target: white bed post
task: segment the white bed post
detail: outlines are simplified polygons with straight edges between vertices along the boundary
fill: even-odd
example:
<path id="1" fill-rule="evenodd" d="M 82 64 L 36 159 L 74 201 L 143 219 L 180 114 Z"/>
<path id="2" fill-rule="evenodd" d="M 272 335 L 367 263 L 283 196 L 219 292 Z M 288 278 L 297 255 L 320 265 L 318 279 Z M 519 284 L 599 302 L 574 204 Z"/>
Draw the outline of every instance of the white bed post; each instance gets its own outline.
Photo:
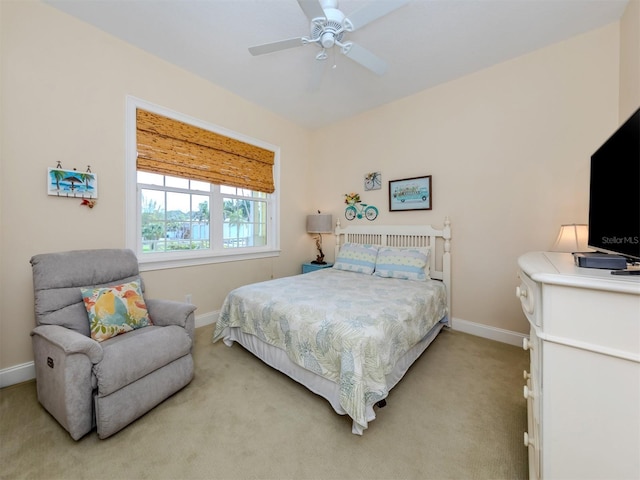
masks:
<path id="1" fill-rule="evenodd" d="M 340 247 L 340 239 L 339 230 L 341 229 L 341 225 L 340 220 L 338 217 L 336 221 L 336 226 L 334 232 L 335 239 L 334 258 L 334 262 L 337 260 Z"/>
<path id="2" fill-rule="evenodd" d="M 451 299 L 452 294 L 451 281 L 451 256 L 450 252 L 451 248 L 451 223 L 449 217 L 445 217 L 443 232 L 444 246 L 444 251 L 442 259 L 443 281 L 447 289 L 448 326 L 452 328 L 452 322 Z"/>

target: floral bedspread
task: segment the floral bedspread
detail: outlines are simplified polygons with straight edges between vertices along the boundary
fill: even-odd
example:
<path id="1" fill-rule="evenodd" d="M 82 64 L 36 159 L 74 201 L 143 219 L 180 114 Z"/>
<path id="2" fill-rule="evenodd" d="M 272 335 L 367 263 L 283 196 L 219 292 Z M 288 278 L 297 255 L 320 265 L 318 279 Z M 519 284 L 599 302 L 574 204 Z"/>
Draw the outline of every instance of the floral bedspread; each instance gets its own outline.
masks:
<path id="1" fill-rule="evenodd" d="M 338 384 L 340 393 L 340 404 L 347 414 L 362 427 L 367 428 L 366 408 L 387 396 L 388 392 L 385 376 L 391 372 L 397 360 L 422 339 L 429 330 L 447 314 L 445 286 L 441 282 L 433 280 L 422 282 L 379 277 L 329 268 L 305 274 L 243 286 L 229 293 L 223 305 L 213 336 L 213 343 L 223 338 L 225 327 L 240 327 L 243 332 L 257 336 L 262 340 L 285 351 L 292 362 Z"/>

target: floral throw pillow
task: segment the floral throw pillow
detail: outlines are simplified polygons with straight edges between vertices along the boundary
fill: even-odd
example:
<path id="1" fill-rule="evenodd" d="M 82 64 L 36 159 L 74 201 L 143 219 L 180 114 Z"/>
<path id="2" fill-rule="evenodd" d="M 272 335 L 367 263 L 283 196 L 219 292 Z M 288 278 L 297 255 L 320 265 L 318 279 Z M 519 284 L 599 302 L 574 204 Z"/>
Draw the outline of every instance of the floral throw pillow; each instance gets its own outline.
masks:
<path id="1" fill-rule="evenodd" d="M 152 325 L 141 290 L 140 281 L 136 281 L 111 287 L 81 289 L 84 304 L 88 314 L 90 324 L 91 338 L 99 342 L 123 333 L 147 326 Z"/>

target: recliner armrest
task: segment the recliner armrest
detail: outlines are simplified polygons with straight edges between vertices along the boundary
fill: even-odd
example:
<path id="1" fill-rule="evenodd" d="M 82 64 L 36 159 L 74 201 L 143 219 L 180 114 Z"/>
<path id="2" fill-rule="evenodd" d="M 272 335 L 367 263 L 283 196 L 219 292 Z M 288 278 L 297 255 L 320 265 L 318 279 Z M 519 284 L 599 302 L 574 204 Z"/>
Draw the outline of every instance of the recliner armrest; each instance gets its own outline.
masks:
<path id="1" fill-rule="evenodd" d="M 194 312 L 198 308 L 194 305 L 175 301 L 160 299 L 145 299 L 149 315 L 154 325 L 162 326 L 177 325 L 186 329 L 192 339 L 195 327 Z"/>
<path id="2" fill-rule="evenodd" d="M 34 328 L 31 333 L 31 336 L 38 335 L 62 349 L 66 354 L 81 353 L 86 354 L 92 364 L 99 363 L 103 357 L 103 349 L 99 343 L 91 338 L 69 329 L 58 325 L 42 325 Z"/>

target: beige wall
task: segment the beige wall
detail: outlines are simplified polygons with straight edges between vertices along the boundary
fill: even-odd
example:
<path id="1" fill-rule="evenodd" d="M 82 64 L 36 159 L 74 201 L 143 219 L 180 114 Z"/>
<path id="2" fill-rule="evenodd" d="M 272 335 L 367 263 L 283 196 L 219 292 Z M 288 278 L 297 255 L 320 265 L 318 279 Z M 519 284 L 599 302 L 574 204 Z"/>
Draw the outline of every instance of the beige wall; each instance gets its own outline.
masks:
<path id="1" fill-rule="evenodd" d="M 275 259 L 238 262 L 144 273 L 149 296 L 184 300 L 185 294 L 191 293 L 199 315 L 219 309 L 227 292 L 237 285 L 299 272 L 301 262 L 311 257 L 315 246 L 304 230 L 305 217 L 311 208 L 302 179 L 308 177 L 309 132 L 214 85 L 113 38 L 90 26 L 39 2 L 9 2 L 1 1 L 2 74 L 1 145 L 1 230 L 0 369 L 32 361 L 29 332 L 34 326 L 32 281 L 29 258 L 37 253 L 80 248 L 123 247 L 125 243 L 125 124 L 125 96 L 131 95 L 281 147 L 281 256 Z M 95 208 L 80 207 L 80 201 L 46 196 L 46 168 L 55 166 L 58 160 L 64 168 L 86 169 L 88 163 L 99 179 L 99 199 Z"/>
<path id="2" fill-rule="evenodd" d="M 640 0 L 630 0 L 621 20 L 620 47 L 620 96 L 619 100 L 620 118 L 619 116 L 620 123 L 624 122 L 633 113 L 640 107 Z"/>
<path id="3" fill-rule="evenodd" d="M 605 27 L 420 93 L 313 133 L 313 149 L 316 153 L 316 190 L 322 194 L 322 207 L 342 216 L 343 193 L 360 191 L 363 202 L 379 206 L 381 213 L 377 221 L 384 223 L 430 223 L 441 225 L 446 215 L 452 221 L 453 317 L 485 325 L 524 333 L 528 327 L 515 296 L 517 257 L 528 250 L 550 250 L 561 223 L 586 223 L 588 214 L 589 157 L 618 124 L 618 69 L 619 34 L 618 23 Z M 433 211 L 388 212 L 388 180 L 422 175 L 433 175 Z M 383 189 L 365 193 L 362 186 L 364 173 L 377 170 L 382 171 Z"/>
<path id="4" fill-rule="evenodd" d="M 587 222 L 588 156 L 617 128 L 619 115 L 620 29 L 617 23 L 423 92 L 321 130 L 309 132 L 192 75 L 117 40 L 88 25 L 40 3 L 4 1 L 0 3 L 1 66 L 0 91 L 0 371 L 32 360 L 29 332 L 34 325 L 30 257 L 36 253 L 68 249 L 124 246 L 124 101 L 129 94 L 281 147 L 281 257 L 273 259 L 149 272 L 144 274 L 150 296 L 180 299 L 191 293 L 201 315 L 218 309 L 226 293 L 236 285 L 299 272 L 301 262 L 312 257 L 315 247 L 304 230 L 304 215 L 317 209 L 343 216 L 343 193 L 359 191 L 365 201 L 380 207 L 379 223 L 442 223 L 445 214 L 453 220 L 453 317 L 522 333 L 526 325 L 514 294 L 516 257 L 525 251 L 549 249 L 561 223 Z M 58 199 L 46 196 L 46 169 L 60 160 L 65 168 L 85 169 L 88 163 L 99 176 L 100 199 L 93 211 L 79 205 L 79 201 Z M 388 213 L 387 180 L 433 174 L 433 211 Z M 382 170 L 383 190 L 364 193 L 362 185 L 365 172 Z M 637 30 L 637 13 L 630 23 Z M 632 59 L 634 45 L 624 58 Z"/>

